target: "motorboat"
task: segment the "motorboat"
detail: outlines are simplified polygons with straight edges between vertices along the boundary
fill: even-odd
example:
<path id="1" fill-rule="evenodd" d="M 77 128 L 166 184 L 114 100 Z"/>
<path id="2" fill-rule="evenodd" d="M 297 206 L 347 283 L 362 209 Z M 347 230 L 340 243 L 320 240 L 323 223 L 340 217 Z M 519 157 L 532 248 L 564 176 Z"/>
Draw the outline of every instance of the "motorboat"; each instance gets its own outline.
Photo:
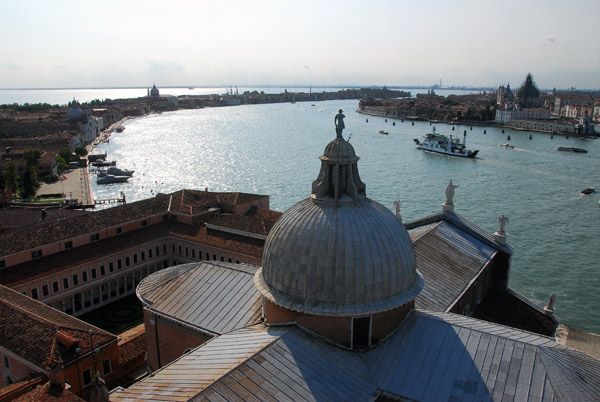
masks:
<path id="1" fill-rule="evenodd" d="M 385 135 L 387 135 L 390 134 L 386 131 L 381 130 L 380 129 L 379 134 Z"/>
<path id="2" fill-rule="evenodd" d="M 120 127 L 119 125 L 116 129 L 117 132 L 123 132 L 125 129 L 125 127 L 121 125 Z"/>
<path id="3" fill-rule="evenodd" d="M 581 191 L 582 194 L 587 195 L 591 194 L 595 192 L 595 188 L 593 187 L 589 187 L 582 190 Z"/>
<path id="4" fill-rule="evenodd" d="M 499 146 L 507 149 L 514 149 L 515 147 L 514 145 L 507 143 L 503 143 L 499 144 Z"/>
<path id="5" fill-rule="evenodd" d="M 92 165 L 96 167 L 105 167 L 114 166 L 116 165 L 116 161 L 94 161 L 96 162 L 92 162 Z"/>
<path id="6" fill-rule="evenodd" d="M 580 153 L 587 153 L 588 151 L 582 148 L 572 147 L 564 147 L 560 146 L 556 148 L 559 151 L 571 152 Z"/>
<path id="7" fill-rule="evenodd" d="M 436 128 L 433 126 L 432 133 L 428 133 L 421 136 L 423 138 L 422 142 L 417 139 L 413 140 L 416 148 L 426 151 L 460 157 L 473 158 L 478 154 L 479 150 L 470 150 L 466 148 L 466 130 L 465 130 L 462 144 L 459 139 L 454 139 L 452 135 L 447 136 L 436 133 Z"/>
<path id="8" fill-rule="evenodd" d="M 114 166 L 110 166 L 107 170 L 102 171 L 98 171 L 98 177 L 102 177 L 107 175 L 118 176 L 127 176 L 131 177 L 133 175 L 134 171 L 134 170 L 121 169 Z"/>
<path id="9" fill-rule="evenodd" d="M 125 182 L 129 180 L 130 176 L 120 176 L 108 175 L 108 174 L 98 178 L 96 183 L 99 184 L 104 184 L 121 183 Z"/>

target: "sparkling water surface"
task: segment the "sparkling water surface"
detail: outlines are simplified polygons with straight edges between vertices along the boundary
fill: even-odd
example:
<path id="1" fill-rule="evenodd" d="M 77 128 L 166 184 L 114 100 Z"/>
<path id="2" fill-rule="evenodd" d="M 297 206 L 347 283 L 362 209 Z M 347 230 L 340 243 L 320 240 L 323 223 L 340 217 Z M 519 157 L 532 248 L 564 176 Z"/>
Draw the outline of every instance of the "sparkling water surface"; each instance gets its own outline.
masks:
<path id="1" fill-rule="evenodd" d="M 100 144 L 97 149 L 108 151 L 108 159 L 117 161 L 117 166 L 136 170 L 129 183 L 109 185 L 92 185 L 95 199 L 113 198 L 123 191 L 129 201 L 145 199 L 159 192 L 208 188 L 212 191 L 238 191 L 271 195 L 271 209 L 284 211 L 296 202 L 309 196 L 312 182 L 319 174 L 321 156 L 327 143 L 335 137 L 334 117 L 340 107 L 346 115 L 344 137 L 349 138 L 360 158 L 358 166 L 369 197 L 394 210 L 393 200 L 401 200 L 401 213 L 405 222 L 441 211 L 441 205 L 445 200 L 444 191 L 449 179 L 458 185 L 454 200 L 456 212 L 493 233 L 498 229 L 498 218 L 502 213 L 510 217 L 506 228 L 509 244 L 514 247 L 510 283 L 511 287 L 544 307 L 552 291 L 557 293 L 556 313 L 565 324 L 600 333 L 599 288 L 598 262 L 600 255 L 600 210 L 598 194 L 583 196 L 579 191 L 587 187 L 599 187 L 600 141 L 522 131 L 483 127 L 437 125 L 437 133 L 461 135 L 466 129 L 468 147 L 481 150 L 477 159 L 464 159 L 423 152 L 414 148 L 413 139 L 432 129 L 428 122 L 403 122 L 355 113 L 358 100 L 253 105 L 178 111 L 129 120 L 125 123 L 126 131 L 112 134 L 109 144 Z M 574 146 L 588 149 L 588 154 L 558 152 L 556 146 Z M 506 142 L 508 134 L 515 149 L 510 150 L 498 146 Z M 377 134 L 381 130 L 389 131 L 389 135 Z"/>

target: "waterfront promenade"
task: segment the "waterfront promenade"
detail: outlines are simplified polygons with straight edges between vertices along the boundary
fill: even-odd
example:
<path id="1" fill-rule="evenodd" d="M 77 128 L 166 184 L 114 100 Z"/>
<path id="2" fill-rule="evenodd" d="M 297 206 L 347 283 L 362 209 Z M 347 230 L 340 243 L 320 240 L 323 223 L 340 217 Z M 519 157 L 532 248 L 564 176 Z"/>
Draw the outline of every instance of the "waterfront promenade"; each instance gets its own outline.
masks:
<path id="1" fill-rule="evenodd" d="M 65 197 L 78 200 L 83 205 L 94 205 L 94 201 L 90 183 L 89 173 L 87 168 L 79 168 L 75 169 L 70 169 L 60 174 L 57 182 L 49 184 L 43 183 L 38 191 L 37 195 L 54 194 L 64 194 Z"/>

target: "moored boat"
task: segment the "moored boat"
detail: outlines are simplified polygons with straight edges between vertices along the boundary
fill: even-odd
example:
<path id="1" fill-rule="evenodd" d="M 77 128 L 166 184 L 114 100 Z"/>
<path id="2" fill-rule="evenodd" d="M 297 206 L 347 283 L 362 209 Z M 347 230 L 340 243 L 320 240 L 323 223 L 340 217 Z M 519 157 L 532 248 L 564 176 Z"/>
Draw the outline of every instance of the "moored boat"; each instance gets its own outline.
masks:
<path id="1" fill-rule="evenodd" d="M 447 136 L 435 133 L 436 129 L 434 126 L 432 132 L 422 135 L 423 140 L 422 142 L 417 139 L 413 140 L 416 148 L 426 151 L 460 157 L 473 158 L 478 154 L 479 150 L 470 150 L 466 148 L 466 130 L 465 130 L 462 144 L 459 139 L 454 139 L 451 135 Z"/>
<path id="2" fill-rule="evenodd" d="M 110 175 L 106 175 L 98 178 L 97 180 L 97 184 L 103 184 L 120 183 L 125 182 L 131 177 L 129 176 L 118 176 Z"/>
<path id="3" fill-rule="evenodd" d="M 114 166 L 116 165 L 116 161 L 97 161 L 92 163 L 92 165 L 96 167 L 103 167 Z"/>

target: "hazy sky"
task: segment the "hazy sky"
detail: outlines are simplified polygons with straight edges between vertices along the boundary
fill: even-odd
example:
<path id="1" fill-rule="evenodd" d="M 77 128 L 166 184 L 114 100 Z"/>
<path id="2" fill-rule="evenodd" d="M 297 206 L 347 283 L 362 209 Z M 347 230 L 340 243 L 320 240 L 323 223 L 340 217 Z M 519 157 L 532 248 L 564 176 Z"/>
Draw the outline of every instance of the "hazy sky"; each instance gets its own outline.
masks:
<path id="1" fill-rule="evenodd" d="M 444 85 L 494 86 L 509 83 L 516 88 L 530 71 L 540 88 L 600 88 L 600 0 L 464 0 L 448 1 L 434 0 L 288 1 L 236 0 L 186 1 L 132 1 L 122 0 L 36 1 L 0 0 L 0 88 L 110 87 L 115 86 L 197 86 L 274 84 L 297 85 L 430 85 L 440 82 Z"/>

